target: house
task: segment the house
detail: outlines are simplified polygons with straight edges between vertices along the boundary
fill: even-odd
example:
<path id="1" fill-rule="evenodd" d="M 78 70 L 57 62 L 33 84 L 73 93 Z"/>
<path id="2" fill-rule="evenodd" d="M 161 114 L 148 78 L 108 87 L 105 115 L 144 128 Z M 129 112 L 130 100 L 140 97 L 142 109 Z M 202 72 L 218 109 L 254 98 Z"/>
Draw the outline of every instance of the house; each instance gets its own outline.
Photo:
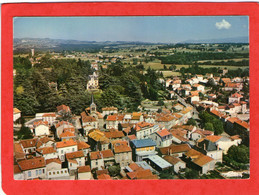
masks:
<path id="1" fill-rule="evenodd" d="M 183 159 L 186 163 L 188 167 L 195 169 L 201 174 L 206 174 L 208 171 L 216 169 L 215 168 L 215 163 L 214 159 L 197 151 L 198 150 L 191 149 L 184 154 L 183 155 Z"/>
<path id="2" fill-rule="evenodd" d="M 176 120 L 177 120 L 172 114 L 168 114 L 160 113 L 162 114 L 157 114 L 156 117 L 156 124 L 159 125 L 163 125 L 166 129 L 170 129 L 172 126 L 176 124 Z"/>
<path id="3" fill-rule="evenodd" d="M 74 128 L 73 124 L 66 121 L 62 121 L 58 122 L 55 126 L 56 130 L 56 135 L 59 139 L 60 133 L 61 135 L 64 131 L 64 129 L 70 129 L 70 132 L 72 128 L 72 132 Z"/>
<path id="4" fill-rule="evenodd" d="M 159 130 L 159 126 L 158 125 L 150 124 L 152 123 L 143 122 L 139 122 L 138 124 L 137 122 L 133 128 L 133 133 L 136 135 L 137 139 L 144 139 L 149 137 L 150 135 L 158 130 Z"/>
<path id="5" fill-rule="evenodd" d="M 210 135 L 214 135 L 215 134 L 211 131 L 204 130 L 200 129 L 195 130 L 192 134 L 191 132 L 191 139 L 195 141 L 199 140 L 200 139 Z"/>
<path id="6" fill-rule="evenodd" d="M 231 103 L 239 103 L 242 101 L 239 99 L 243 98 L 243 96 L 236 92 L 237 93 L 232 94 L 228 99 L 228 100 L 229 105 Z"/>
<path id="7" fill-rule="evenodd" d="M 172 134 L 172 142 L 179 144 L 188 142 L 189 140 L 187 138 L 188 132 L 185 130 L 176 129 L 172 129 L 168 131 Z"/>
<path id="8" fill-rule="evenodd" d="M 67 153 L 79 151 L 78 150 L 77 142 L 71 139 L 71 140 L 66 141 L 56 142 L 56 149 L 58 153 L 58 155 L 61 161 L 64 162 L 65 162 L 65 154 Z"/>
<path id="9" fill-rule="evenodd" d="M 46 178 L 46 166 L 45 159 L 42 157 L 37 157 L 29 159 L 28 159 L 17 162 L 19 167 L 23 174 L 25 180 L 31 180 L 37 178 L 42 178 L 42 179 Z"/>
<path id="10" fill-rule="evenodd" d="M 45 121 L 47 121 L 50 126 L 54 125 L 56 121 L 56 117 L 57 117 L 55 113 L 44 113 L 42 116 L 42 120 Z"/>
<path id="11" fill-rule="evenodd" d="M 84 132 L 86 136 L 88 132 L 87 130 L 92 130 L 90 129 L 98 128 L 98 122 L 96 118 L 92 116 L 87 115 L 86 112 L 82 112 L 81 114 L 82 126 L 83 127 L 85 132 Z"/>
<path id="12" fill-rule="evenodd" d="M 62 163 L 60 159 L 58 158 L 54 158 L 56 159 L 47 159 L 46 162 L 46 170 L 47 172 L 53 170 L 61 170 L 62 168 Z"/>
<path id="13" fill-rule="evenodd" d="M 155 141 L 158 148 L 161 147 L 166 147 L 172 144 L 172 135 L 167 129 L 163 129 L 163 130 L 156 131 L 156 132 L 150 135 L 151 139 L 153 139 Z"/>
<path id="14" fill-rule="evenodd" d="M 102 114 L 103 116 L 108 115 L 106 116 L 113 114 L 117 114 L 118 112 L 118 108 L 114 107 L 105 107 L 103 108 L 102 109 Z"/>
<path id="15" fill-rule="evenodd" d="M 175 173 L 179 173 L 181 170 L 186 168 L 186 163 L 179 158 L 172 156 L 167 155 L 162 158 L 167 161 L 173 166 L 174 170 Z"/>
<path id="16" fill-rule="evenodd" d="M 197 151 L 198 150 L 204 154 L 208 156 L 209 156 L 214 159 L 215 163 L 219 162 L 222 163 L 223 156 L 223 152 L 215 142 L 211 142 L 210 140 L 205 139 L 203 140 L 198 142 L 198 147 Z"/>
<path id="17" fill-rule="evenodd" d="M 57 112 L 60 116 L 61 115 L 68 113 L 71 113 L 70 107 L 65 105 L 59 105 L 61 106 L 57 106 Z"/>
<path id="18" fill-rule="evenodd" d="M 36 156 L 40 156 L 44 157 L 45 160 L 49 159 L 53 159 L 58 158 L 58 154 L 56 150 L 55 151 L 54 147 L 41 147 L 43 148 L 38 148 L 36 151 Z"/>
<path id="19" fill-rule="evenodd" d="M 168 147 L 161 148 L 159 149 L 161 154 L 162 154 L 162 156 L 168 155 L 173 156 L 182 157 L 183 155 L 184 154 L 192 148 L 187 144 L 182 144 L 178 145 L 172 144 Z"/>
<path id="20" fill-rule="evenodd" d="M 86 165 L 88 166 L 82 166 L 78 167 L 77 171 L 78 175 L 78 180 L 92 180 L 94 179 L 92 174 L 91 171 L 90 165 Z"/>
<path id="21" fill-rule="evenodd" d="M 130 146 L 129 146 L 127 141 L 115 141 L 117 142 L 113 143 L 113 149 L 115 157 L 115 162 L 120 164 L 120 167 L 125 167 L 130 163 L 132 162 L 132 150 Z"/>
<path id="22" fill-rule="evenodd" d="M 232 146 L 234 145 L 237 146 L 241 144 L 242 140 L 239 135 L 236 135 L 228 137 L 226 136 L 208 136 L 203 139 L 205 139 L 210 141 L 214 143 L 222 150 L 224 154 L 227 154 L 228 149 Z"/>
<path id="23" fill-rule="evenodd" d="M 140 169 L 142 170 L 138 170 L 130 172 L 127 173 L 127 178 L 130 179 L 134 180 L 143 179 L 147 180 L 150 179 L 158 179 L 158 176 L 153 174 L 151 170 L 147 169 L 147 170 Z"/>
<path id="24" fill-rule="evenodd" d="M 229 82 L 225 84 L 225 86 L 224 90 L 227 91 L 231 91 L 235 90 L 239 91 L 242 90 L 243 86 L 243 84 L 241 83 L 235 83 Z"/>
<path id="25" fill-rule="evenodd" d="M 151 155 L 153 156 L 148 156 L 148 158 L 146 160 L 150 166 L 154 168 L 154 169 L 158 171 L 162 171 L 170 168 L 171 167 L 173 166 L 170 163 L 159 156 L 157 155 Z"/>
<path id="26" fill-rule="evenodd" d="M 202 85 L 198 84 L 194 84 L 192 87 L 194 88 L 192 89 L 203 92 L 205 91 L 205 87 Z"/>
<path id="27" fill-rule="evenodd" d="M 124 115 L 109 115 L 106 120 L 106 129 L 110 129 L 115 128 L 113 129 L 118 129 L 118 125 L 119 123 L 123 123 L 124 119 Z"/>
<path id="28" fill-rule="evenodd" d="M 87 86 L 87 90 L 97 90 L 99 86 L 98 79 L 98 74 L 97 76 L 96 72 L 94 72 L 93 75 L 89 75 L 88 78 Z"/>
<path id="29" fill-rule="evenodd" d="M 74 152 L 66 153 L 66 159 L 68 164 L 68 168 L 71 175 L 72 174 L 76 172 L 77 167 L 81 166 L 85 166 L 85 159 L 84 152 L 82 151 L 78 151 Z"/>
<path id="30" fill-rule="evenodd" d="M 97 129 L 92 129 L 94 130 L 89 131 L 88 136 L 89 140 L 88 138 L 88 144 L 89 142 L 92 151 L 101 150 L 108 150 L 109 148 L 109 143 L 110 143 L 109 139 L 105 136 L 104 132 L 101 131 Z"/>
<path id="31" fill-rule="evenodd" d="M 21 170 L 19 166 L 20 165 L 14 165 L 14 180 L 25 180 L 24 177 L 24 175 Z"/>
<path id="32" fill-rule="evenodd" d="M 14 122 L 20 118 L 21 116 L 21 111 L 19 109 L 15 108 L 13 108 L 13 122 Z"/>
<path id="33" fill-rule="evenodd" d="M 15 161 L 24 160 L 26 157 L 26 155 L 23 149 L 21 144 L 19 143 L 14 143 L 14 155 Z"/>
<path id="34" fill-rule="evenodd" d="M 148 138 L 149 139 L 139 139 L 131 140 L 130 145 L 132 149 L 132 158 L 134 162 L 144 161 L 142 160 L 147 158 L 151 155 L 155 155 L 158 153 L 155 151 L 156 145 L 156 141 L 155 143 L 152 139 Z"/>
<path id="35" fill-rule="evenodd" d="M 138 112 L 133 112 L 132 115 L 130 122 L 131 123 L 137 123 L 145 121 L 144 120 L 142 113 Z"/>
<path id="36" fill-rule="evenodd" d="M 39 136 L 48 135 L 50 134 L 49 130 L 49 126 L 47 121 L 36 121 L 38 122 L 34 122 L 33 127 L 34 125 L 34 129 L 33 132 L 35 136 Z"/>
<path id="37" fill-rule="evenodd" d="M 42 137 L 37 140 L 36 147 L 37 148 L 50 147 L 54 147 L 55 143 L 56 142 L 52 139 L 46 136 L 44 137 Z"/>
<path id="38" fill-rule="evenodd" d="M 76 138 L 75 133 L 68 131 L 64 131 L 66 132 L 61 133 L 59 137 L 60 137 L 61 141 L 64 141 L 69 140 L 75 138 Z"/>
<path id="39" fill-rule="evenodd" d="M 180 111 L 184 109 L 184 106 L 182 104 L 178 103 L 172 106 L 175 110 Z"/>
<path id="40" fill-rule="evenodd" d="M 88 154 L 90 151 L 90 145 L 89 145 L 83 141 L 77 140 L 78 150 L 79 151 L 83 151 L 85 158 L 87 158 Z"/>
<path id="41" fill-rule="evenodd" d="M 123 139 L 125 139 L 125 136 L 123 132 L 121 131 L 120 131 L 113 129 L 109 129 L 111 130 L 107 132 L 103 132 L 106 137 L 111 141 Z"/>
<path id="42" fill-rule="evenodd" d="M 29 154 L 37 152 L 36 151 L 36 144 L 38 139 L 36 138 L 33 139 L 21 140 L 20 143 L 25 154 Z"/>
<path id="43" fill-rule="evenodd" d="M 112 166 L 114 164 L 115 160 L 113 152 L 109 149 L 107 150 L 92 152 L 90 152 L 91 167 L 92 169 L 97 168 L 99 170 L 104 168 L 108 166 Z"/>

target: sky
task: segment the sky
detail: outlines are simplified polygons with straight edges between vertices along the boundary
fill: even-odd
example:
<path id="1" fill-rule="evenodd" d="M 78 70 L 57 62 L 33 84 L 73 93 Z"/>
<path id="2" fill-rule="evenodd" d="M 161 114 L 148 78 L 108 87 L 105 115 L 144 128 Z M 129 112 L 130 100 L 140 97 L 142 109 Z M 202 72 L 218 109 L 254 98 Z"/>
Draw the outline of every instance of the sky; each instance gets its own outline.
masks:
<path id="1" fill-rule="evenodd" d="M 219 39 L 223 38 L 248 37 L 248 28 L 249 30 L 248 16 L 136 16 L 132 17 L 14 17 L 14 38 L 42 38 L 63 39 L 87 41 L 133 41 L 169 43 L 174 43 L 189 40 Z"/>

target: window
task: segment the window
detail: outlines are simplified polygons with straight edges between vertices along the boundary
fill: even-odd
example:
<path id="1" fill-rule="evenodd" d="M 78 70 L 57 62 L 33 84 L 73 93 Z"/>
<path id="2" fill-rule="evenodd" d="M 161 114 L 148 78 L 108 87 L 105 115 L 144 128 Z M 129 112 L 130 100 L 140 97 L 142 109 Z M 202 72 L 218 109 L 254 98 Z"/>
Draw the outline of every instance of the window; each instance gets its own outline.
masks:
<path id="1" fill-rule="evenodd" d="M 40 176 L 42 173 L 40 168 L 39 173 Z"/>
<path id="2" fill-rule="evenodd" d="M 42 170 L 43 174 L 45 171 L 43 168 Z"/>
<path id="3" fill-rule="evenodd" d="M 61 150 L 61 154 L 63 154 L 63 150 Z"/>
<path id="4" fill-rule="evenodd" d="M 55 172 L 53 172 L 53 175 L 55 175 Z"/>
<path id="5" fill-rule="evenodd" d="M 57 174 L 59 174 L 59 171 L 57 171 Z"/>
<path id="6" fill-rule="evenodd" d="M 51 175 L 51 172 L 49 172 L 49 175 Z"/>
<path id="7" fill-rule="evenodd" d="M 96 161 L 96 165 L 98 165 L 98 161 Z"/>
<path id="8" fill-rule="evenodd" d="M 79 161 L 79 166 L 81 166 L 81 161 Z"/>
<path id="9" fill-rule="evenodd" d="M 61 171 L 61 174 L 63 174 L 63 171 Z"/>
<path id="10" fill-rule="evenodd" d="M 72 148 L 73 153 L 74 152 L 74 148 Z"/>
<path id="11" fill-rule="evenodd" d="M 31 171 L 28 171 L 28 177 L 31 177 Z"/>
<path id="12" fill-rule="evenodd" d="M 36 177 L 38 174 L 38 170 L 36 170 Z"/>
<path id="13" fill-rule="evenodd" d="M 67 170 L 63 171 L 66 173 L 67 173 Z"/>
<path id="14" fill-rule="evenodd" d="M 72 166 L 72 163 L 70 163 L 70 166 Z"/>

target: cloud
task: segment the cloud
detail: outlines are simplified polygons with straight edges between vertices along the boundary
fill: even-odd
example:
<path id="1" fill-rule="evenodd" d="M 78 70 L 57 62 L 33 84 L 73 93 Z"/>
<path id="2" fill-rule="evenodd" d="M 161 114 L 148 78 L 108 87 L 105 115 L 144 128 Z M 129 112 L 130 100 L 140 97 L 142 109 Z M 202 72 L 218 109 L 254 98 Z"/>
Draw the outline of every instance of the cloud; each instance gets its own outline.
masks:
<path id="1" fill-rule="evenodd" d="M 216 22 L 215 26 L 216 26 L 217 29 L 229 29 L 231 26 L 231 24 L 224 19 L 220 22 Z"/>

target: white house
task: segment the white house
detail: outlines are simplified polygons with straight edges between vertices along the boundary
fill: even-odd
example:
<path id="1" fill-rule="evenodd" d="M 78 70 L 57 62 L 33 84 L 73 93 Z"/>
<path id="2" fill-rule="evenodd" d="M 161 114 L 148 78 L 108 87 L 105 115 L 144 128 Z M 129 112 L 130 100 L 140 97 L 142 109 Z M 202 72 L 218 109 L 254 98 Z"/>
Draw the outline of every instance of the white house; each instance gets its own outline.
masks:
<path id="1" fill-rule="evenodd" d="M 45 159 L 42 157 L 34 157 L 36 158 L 28 159 L 20 161 L 17 162 L 19 167 L 23 173 L 25 181 L 26 180 L 31 180 L 37 178 L 42 178 L 42 179 L 46 178 L 46 166 Z"/>
<path id="2" fill-rule="evenodd" d="M 156 143 L 158 148 L 161 147 L 167 147 L 171 145 L 172 143 L 172 134 L 166 129 L 161 130 L 157 131 L 150 136 L 152 140 L 153 139 Z"/>
<path id="3" fill-rule="evenodd" d="M 13 108 L 13 122 L 14 122 L 21 117 L 21 111 L 19 109 L 15 108 Z"/>
<path id="4" fill-rule="evenodd" d="M 40 156 L 44 157 L 45 160 L 50 159 L 54 159 L 58 158 L 58 154 L 56 150 L 52 147 L 42 147 L 44 148 L 40 148 L 36 150 L 36 156 Z"/>
<path id="5" fill-rule="evenodd" d="M 106 116 L 113 114 L 117 114 L 118 113 L 118 109 L 115 107 L 105 107 L 103 108 L 102 109 L 102 114 L 103 116 L 108 115 Z"/>
<path id="6" fill-rule="evenodd" d="M 180 173 L 178 172 L 182 169 L 185 169 L 186 167 L 186 163 L 179 158 L 172 156 L 167 155 L 162 158 L 164 159 L 173 165 L 174 171 L 176 173 Z"/>
<path id="7" fill-rule="evenodd" d="M 46 160 L 46 170 L 47 172 L 53 170 L 58 170 L 62 169 L 62 163 L 60 159 L 58 158 L 54 159 L 50 159 Z"/>
<path id="8" fill-rule="evenodd" d="M 71 139 L 71 140 L 66 141 L 56 142 L 56 149 L 58 153 L 58 155 L 61 161 L 64 162 L 65 160 L 65 154 L 68 153 L 78 151 L 77 144 L 77 142 Z"/>
<path id="9" fill-rule="evenodd" d="M 38 122 L 34 122 L 33 127 L 34 125 L 34 135 L 37 136 L 48 135 L 50 134 L 49 129 L 48 121 L 36 121 Z"/>
<path id="10" fill-rule="evenodd" d="M 94 179 L 92 173 L 91 174 L 91 169 L 89 165 L 85 166 L 78 167 L 78 172 L 77 170 L 78 174 L 78 180 L 92 180 Z"/>
<path id="11" fill-rule="evenodd" d="M 150 137 L 151 134 L 159 130 L 159 126 L 157 125 L 152 124 L 150 123 L 144 122 L 140 122 L 136 124 L 135 124 L 134 128 L 133 128 L 135 132 L 136 137 L 138 138 L 136 139 L 144 139 Z"/>

